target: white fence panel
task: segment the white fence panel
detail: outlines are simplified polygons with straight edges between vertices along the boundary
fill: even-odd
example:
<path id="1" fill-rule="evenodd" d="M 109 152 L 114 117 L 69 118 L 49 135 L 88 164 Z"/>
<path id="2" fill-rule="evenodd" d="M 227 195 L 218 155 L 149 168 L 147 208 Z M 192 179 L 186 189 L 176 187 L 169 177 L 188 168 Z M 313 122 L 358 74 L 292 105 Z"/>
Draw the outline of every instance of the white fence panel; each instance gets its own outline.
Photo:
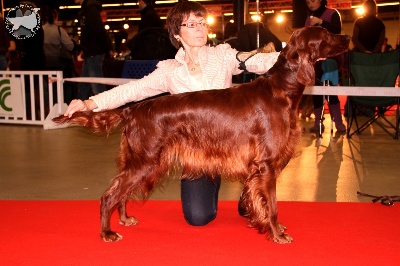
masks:
<path id="1" fill-rule="evenodd" d="M 64 126 L 58 126 L 53 123 L 51 119 L 61 114 L 66 110 L 67 106 L 64 102 L 63 87 L 63 76 L 62 71 L 0 71 L 0 123 L 7 124 L 41 125 L 46 129 L 59 128 Z M 22 104 L 23 113 L 13 112 L 13 110 L 18 110 L 18 104 Z M 20 90 L 20 93 L 15 91 Z"/>

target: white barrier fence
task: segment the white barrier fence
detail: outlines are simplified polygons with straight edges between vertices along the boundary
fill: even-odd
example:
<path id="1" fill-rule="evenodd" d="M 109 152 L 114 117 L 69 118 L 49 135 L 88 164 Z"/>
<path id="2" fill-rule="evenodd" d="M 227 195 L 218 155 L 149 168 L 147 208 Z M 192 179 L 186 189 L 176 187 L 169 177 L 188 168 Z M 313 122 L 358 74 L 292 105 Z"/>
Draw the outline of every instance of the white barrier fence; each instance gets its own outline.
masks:
<path id="1" fill-rule="evenodd" d="M 63 93 L 63 76 L 62 71 L 0 71 L 0 123 L 7 124 L 42 125 L 44 129 L 59 128 L 50 120 L 54 117 L 64 112 L 67 106 L 64 104 Z"/>
<path id="2" fill-rule="evenodd" d="M 36 125 L 43 125 L 44 129 L 50 129 L 64 127 L 56 125 L 51 119 L 64 113 L 67 107 L 63 98 L 63 82 L 78 82 L 101 83 L 109 85 L 120 85 L 129 81 L 129 79 L 111 78 L 71 78 L 63 79 L 62 71 L 0 71 L 0 123 Z M 400 97 L 400 89 L 397 87 L 359 87 L 337 86 L 312 86 L 305 89 L 304 94 L 313 95 L 336 95 L 359 96 L 375 96 Z M 12 96 L 19 93 L 10 91 L 19 91 L 23 99 L 19 100 L 23 107 L 22 114 L 15 115 L 12 111 L 8 111 L 11 100 L 13 101 L 12 106 L 17 106 Z M 57 98 L 53 95 L 53 88 L 55 88 Z M 13 80 L 8 83 L 3 80 Z"/>

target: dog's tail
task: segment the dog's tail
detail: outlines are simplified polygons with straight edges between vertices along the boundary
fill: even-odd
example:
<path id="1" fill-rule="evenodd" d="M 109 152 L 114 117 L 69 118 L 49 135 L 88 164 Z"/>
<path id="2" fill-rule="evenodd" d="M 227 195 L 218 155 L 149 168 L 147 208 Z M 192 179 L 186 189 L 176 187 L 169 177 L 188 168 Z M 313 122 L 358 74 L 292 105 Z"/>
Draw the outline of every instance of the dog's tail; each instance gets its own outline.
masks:
<path id="1" fill-rule="evenodd" d="M 118 127 L 118 126 L 124 119 L 122 115 L 122 109 L 115 109 L 111 110 L 97 112 L 91 112 L 93 111 L 85 112 L 76 112 L 70 117 L 62 115 L 58 117 L 52 119 L 55 123 L 60 124 L 64 124 L 66 123 L 82 125 L 82 126 L 93 129 L 95 133 L 105 132 L 108 135 L 112 131 Z"/>

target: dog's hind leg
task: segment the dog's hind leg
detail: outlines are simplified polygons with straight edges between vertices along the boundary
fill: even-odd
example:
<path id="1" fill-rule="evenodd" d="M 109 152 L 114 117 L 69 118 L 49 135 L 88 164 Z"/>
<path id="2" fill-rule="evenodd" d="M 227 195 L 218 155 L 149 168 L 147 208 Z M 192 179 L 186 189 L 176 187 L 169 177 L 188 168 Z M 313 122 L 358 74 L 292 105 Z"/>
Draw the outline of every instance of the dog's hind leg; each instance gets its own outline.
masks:
<path id="1" fill-rule="evenodd" d="M 100 237 L 106 242 L 115 242 L 122 239 L 121 235 L 111 230 L 110 225 L 110 219 L 114 210 L 118 207 L 119 215 L 119 224 L 127 226 L 135 225 L 139 222 L 135 217 L 126 215 L 126 207 L 127 197 L 133 192 L 142 192 L 144 197 L 146 197 L 148 192 L 152 189 L 154 185 L 162 176 L 164 172 L 162 167 L 151 166 L 153 167 L 144 167 L 140 169 L 122 171 L 120 174 L 113 179 L 110 186 L 102 196 L 101 201 L 101 222 Z M 130 176 L 127 176 L 128 172 Z"/>
<path id="2" fill-rule="evenodd" d="M 118 197 L 121 193 L 121 183 L 120 183 L 122 179 L 121 174 L 112 180 L 111 186 L 103 194 L 101 198 L 100 214 L 101 224 L 100 233 L 100 237 L 106 242 L 114 242 L 118 241 L 122 239 L 121 235 L 115 232 L 111 231 L 110 220 L 112 213 L 118 204 L 122 204 L 125 206 L 126 199 L 122 202 Z M 123 209 L 124 211 L 125 207 L 118 206 Z"/>

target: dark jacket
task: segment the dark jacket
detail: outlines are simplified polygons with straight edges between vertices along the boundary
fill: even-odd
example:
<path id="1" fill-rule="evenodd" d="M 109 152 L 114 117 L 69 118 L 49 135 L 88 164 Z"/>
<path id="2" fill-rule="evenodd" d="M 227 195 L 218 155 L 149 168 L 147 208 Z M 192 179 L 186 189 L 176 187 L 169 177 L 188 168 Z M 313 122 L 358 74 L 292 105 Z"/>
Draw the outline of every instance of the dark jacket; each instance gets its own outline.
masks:
<path id="1" fill-rule="evenodd" d="M 46 63 L 43 42 L 44 44 L 44 32 L 41 26 L 37 31 L 32 37 L 24 39 L 16 40 L 17 48 L 18 53 L 19 51 L 20 57 L 20 70 L 45 70 Z"/>
<path id="2" fill-rule="evenodd" d="M 6 55 L 7 52 L 10 45 L 10 39 L 9 32 L 7 32 L 3 18 L 0 17 L 0 55 Z"/>
<path id="3" fill-rule="evenodd" d="M 324 6 L 320 6 L 318 9 L 313 12 L 310 10 L 308 10 L 308 17 L 312 16 L 320 18 L 324 21 L 320 26 L 326 28 L 330 32 L 334 34 L 340 34 L 342 29 L 342 24 L 340 14 L 334 9 L 330 9 Z M 322 60 L 318 60 L 314 65 L 315 75 L 317 79 L 321 79 L 323 73 L 322 68 Z M 344 55 L 340 55 L 333 58 L 337 61 L 339 68 L 343 65 L 343 61 L 342 56 Z M 304 26 L 308 26 L 308 21 L 307 19 Z"/>
<path id="4" fill-rule="evenodd" d="M 380 19 L 375 16 L 370 15 L 357 19 L 354 24 L 354 28 L 358 27 L 358 43 L 354 43 L 354 50 L 358 51 L 365 52 L 364 50 L 374 52 L 380 52 L 381 50 L 382 44 L 384 40 L 385 27 L 384 23 Z M 362 48 L 361 48 L 356 44 L 359 43 Z"/>
<path id="5" fill-rule="evenodd" d="M 132 39 L 128 41 L 127 45 L 131 52 L 131 58 L 135 60 L 159 60 L 172 59 L 176 57 L 177 50 L 171 43 L 169 39 L 168 31 L 166 29 L 159 27 L 149 27 L 137 33 Z"/>
<path id="6" fill-rule="evenodd" d="M 241 27 L 238 34 L 238 45 L 237 50 L 242 51 L 247 51 L 245 52 L 251 51 L 257 48 L 257 23 L 250 23 Z M 282 43 L 269 29 L 265 28 L 263 24 L 259 22 L 259 47 L 262 47 L 270 42 L 274 42 L 275 50 L 279 52 L 282 50 Z"/>
<path id="7" fill-rule="evenodd" d="M 82 4 L 80 13 L 79 14 L 79 21 L 81 28 L 81 34 L 80 43 L 83 53 L 84 58 L 93 56 L 98 55 L 105 54 L 112 50 L 111 43 L 110 39 L 104 27 L 101 16 L 102 6 L 101 2 L 94 0 L 85 0 Z"/>
<path id="8" fill-rule="evenodd" d="M 141 17 L 141 19 L 139 23 L 138 32 L 139 32 L 147 28 L 160 27 L 162 28 L 163 27 L 163 23 L 162 23 L 160 18 L 158 14 L 154 9 L 152 5 L 147 5 L 144 9 L 140 11 Z"/>
<path id="9" fill-rule="evenodd" d="M 341 32 L 342 24 L 341 20 L 340 15 L 337 11 L 333 12 L 329 20 L 331 21 L 324 20 L 323 18 L 323 22 L 321 26 L 325 28 L 330 32 L 336 34 L 340 34 Z M 308 11 L 308 16 L 312 16 L 316 17 L 321 18 L 321 17 L 327 8 L 324 6 L 322 6 L 313 12 L 309 10 Z"/>

